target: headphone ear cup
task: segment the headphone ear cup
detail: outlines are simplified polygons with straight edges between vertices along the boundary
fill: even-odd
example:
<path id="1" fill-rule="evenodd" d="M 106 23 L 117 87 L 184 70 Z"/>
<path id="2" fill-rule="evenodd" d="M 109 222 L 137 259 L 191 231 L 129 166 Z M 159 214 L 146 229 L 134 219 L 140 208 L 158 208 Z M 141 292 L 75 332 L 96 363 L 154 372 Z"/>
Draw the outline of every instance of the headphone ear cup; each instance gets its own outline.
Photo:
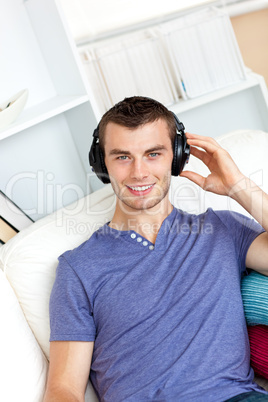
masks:
<path id="1" fill-rule="evenodd" d="M 171 174 L 174 176 L 178 176 L 181 172 L 184 166 L 184 163 L 182 167 L 183 153 L 183 139 L 181 135 L 176 134 L 174 142 L 173 153 L 172 170 Z"/>
<path id="2" fill-rule="evenodd" d="M 110 181 L 107 169 L 105 164 L 104 157 L 99 145 L 98 138 L 97 136 L 94 136 L 92 144 L 89 153 L 89 163 L 95 173 L 100 180 L 105 184 L 111 183 L 110 182 Z"/>

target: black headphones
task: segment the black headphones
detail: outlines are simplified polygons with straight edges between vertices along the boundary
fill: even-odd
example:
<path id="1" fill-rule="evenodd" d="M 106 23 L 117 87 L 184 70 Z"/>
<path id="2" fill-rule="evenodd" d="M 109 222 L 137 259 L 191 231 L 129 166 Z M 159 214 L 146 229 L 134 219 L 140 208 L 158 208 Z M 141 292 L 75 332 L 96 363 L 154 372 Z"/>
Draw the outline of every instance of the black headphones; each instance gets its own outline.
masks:
<path id="1" fill-rule="evenodd" d="M 185 128 L 183 124 L 173 112 L 174 117 L 176 126 L 176 134 L 173 146 L 173 157 L 171 174 L 174 176 L 178 176 L 182 171 L 186 163 L 188 162 L 190 154 L 190 147 L 187 143 L 187 140 L 185 134 Z M 110 183 L 108 172 L 104 160 L 104 156 L 100 148 L 99 143 L 99 124 L 98 127 L 94 130 L 93 135 L 93 141 L 90 149 L 89 156 L 89 163 L 93 170 L 96 174 L 99 179 L 105 184 Z"/>

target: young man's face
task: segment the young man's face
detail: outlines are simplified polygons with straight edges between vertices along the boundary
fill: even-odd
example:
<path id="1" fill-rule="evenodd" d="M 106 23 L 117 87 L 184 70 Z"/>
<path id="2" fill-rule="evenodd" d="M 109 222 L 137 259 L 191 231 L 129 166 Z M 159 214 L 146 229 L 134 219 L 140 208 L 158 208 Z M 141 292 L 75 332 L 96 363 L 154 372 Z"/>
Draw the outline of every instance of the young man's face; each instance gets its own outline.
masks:
<path id="1" fill-rule="evenodd" d="M 172 146 L 166 121 L 160 119 L 154 122 L 146 124 L 135 129 L 131 129 L 112 123 L 108 123 L 105 133 L 105 162 L 114 191 L 128 213 L 132 211 L 152 209 L 160 203 L 167 201 L 171 175 L 171 167 L 173 156 Z"/>

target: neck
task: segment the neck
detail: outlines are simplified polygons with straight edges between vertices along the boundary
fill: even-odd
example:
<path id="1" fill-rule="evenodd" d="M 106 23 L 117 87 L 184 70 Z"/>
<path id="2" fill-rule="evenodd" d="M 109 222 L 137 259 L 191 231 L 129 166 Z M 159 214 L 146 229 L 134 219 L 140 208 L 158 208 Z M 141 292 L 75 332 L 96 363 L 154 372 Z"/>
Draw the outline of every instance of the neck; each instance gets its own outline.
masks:
<path id="1" fill-rule="evenodd" d="M 126 207 L 126 205 L 122 205 L 120 200 L 117 199 L 116 209 L 113 217 L 109 225 L 110 226 L 118 230 L 133 230 L 144 237 L 151 242 L 155 243 L 156 238 L 160 228 L 163 222 L 167 216 L 171 213 L 173 209 L 172 205 L 168 199 L 152 208 L 144 210 L 137 210 Z"/>

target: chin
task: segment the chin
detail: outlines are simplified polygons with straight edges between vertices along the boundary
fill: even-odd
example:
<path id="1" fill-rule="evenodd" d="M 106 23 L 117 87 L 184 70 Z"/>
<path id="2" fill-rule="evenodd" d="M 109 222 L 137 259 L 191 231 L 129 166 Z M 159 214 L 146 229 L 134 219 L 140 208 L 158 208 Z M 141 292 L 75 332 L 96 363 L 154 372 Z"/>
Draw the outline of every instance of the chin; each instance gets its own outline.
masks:
<path id="1" fill-rule="evenodd" d="M 151 213 L 154 212 L 151 210 L 155 209 L 155 213 L 158 214 L 161 210 L 163 207 L 163 198 L 159 199 L 159 198 L 152 198 L 136 200 L 131 200 L 129 196 L 129 199 L 123 198 L 120 199 L 120 209 L 124 211 L 130 213 L 129 208 L 136 212 L 139 211 L 147 211 Z"/>

